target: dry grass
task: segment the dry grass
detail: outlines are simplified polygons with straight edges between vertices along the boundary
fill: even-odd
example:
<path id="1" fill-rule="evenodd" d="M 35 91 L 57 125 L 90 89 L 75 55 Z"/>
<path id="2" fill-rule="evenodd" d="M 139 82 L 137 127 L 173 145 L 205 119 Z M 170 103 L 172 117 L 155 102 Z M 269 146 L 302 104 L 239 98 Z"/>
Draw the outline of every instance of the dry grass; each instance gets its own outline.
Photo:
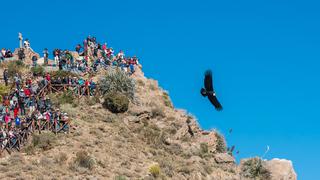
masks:
<path id="1" fill-rule="evenodd" d="M 96 163 L 93 157 L 90 156 L 88 152 L 83 150 L 84 151 L 80 151 L 76 153 L 76 157 L 73 163 L 75 163 L 72 165 L 75 165 L 77 167 L 88 168 L 86 169 L 92 170 L 94 167 Z"/>

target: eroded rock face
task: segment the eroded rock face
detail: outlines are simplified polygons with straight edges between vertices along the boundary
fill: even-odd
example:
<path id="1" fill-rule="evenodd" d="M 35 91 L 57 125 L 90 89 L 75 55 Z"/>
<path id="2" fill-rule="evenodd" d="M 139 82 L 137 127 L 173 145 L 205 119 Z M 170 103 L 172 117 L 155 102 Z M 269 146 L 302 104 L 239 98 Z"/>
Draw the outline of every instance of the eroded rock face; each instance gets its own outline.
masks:
<path id="1" fill-rule="evenodd" d="M 234 157 L 233 157 L 226 153 L 219 153 L 214 155 L 214 160 L 215 158 L 216 163 L 221 164 L 228 163 L 226 164 L 232 163 L 230 164 L 235 164 L 235 160 Z"/>
<path id="2" fill-rule="evenodd" d="M 271 160 L 266 162 L 266 168 L 271 172 L 271 176 L 272 180 L 296 180 L 297 178 L 297 176 L 293 168 L 293 165 L 291 161 L 283 159 L 273 159 Z"/>

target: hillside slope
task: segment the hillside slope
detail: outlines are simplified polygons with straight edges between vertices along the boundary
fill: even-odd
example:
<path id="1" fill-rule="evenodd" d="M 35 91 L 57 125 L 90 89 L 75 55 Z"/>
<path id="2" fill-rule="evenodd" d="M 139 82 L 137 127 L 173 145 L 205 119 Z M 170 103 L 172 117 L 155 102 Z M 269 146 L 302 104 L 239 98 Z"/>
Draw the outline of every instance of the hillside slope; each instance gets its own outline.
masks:
<path id="1" fill-rule="evenodd" d="M 50 133 L 39 134 L 41 146 L 37 145 L 31 139 L 29 145 L 24 148 L 24 152 L 5 156 L 0 161 L 0 179 L 122 179 L 188 179 L 192 180 L 197 179 L 237 180 L 244 179 L 270 179 L 274 180 L 285 179 L 296 180 L 296 175 L 290 161 L 283 160 L 261 161 L 254 159 L 243 160 L 240 165 L 236 164 L 234 158 L 226 152 L 226 145 L 222 136 L 217 132 L 204 131 L 199 126 L 196 119 L 183 110 L 174 109 L 167 92 L 159 87 L 157 81 L 145 78 L 142 71 L 138 69 L 133 76 L 136 82 L 136 96 L 134 102 L 129 104 L 129 110 L 123 114 L 114 114 L 103 108 L 98 98 L 82 99 L 71 104 L 62 104 L 60 108 L 68 113 L 72 120 L 73 127 L 70 134 L 60 134 L 56 136 Z"/>

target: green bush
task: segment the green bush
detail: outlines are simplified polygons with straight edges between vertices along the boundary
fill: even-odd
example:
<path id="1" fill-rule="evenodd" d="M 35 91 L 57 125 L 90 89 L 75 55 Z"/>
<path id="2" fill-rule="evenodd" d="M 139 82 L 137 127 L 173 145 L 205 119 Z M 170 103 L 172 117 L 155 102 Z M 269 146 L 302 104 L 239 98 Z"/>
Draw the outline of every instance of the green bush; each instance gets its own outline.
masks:
<path id="1" fill-rule="evenodd" d="M 45 70 L 43 66 L 35 66 L 37 67 L 33 67 L 31 68 L 31 72 L 32 72 L 34 76 L 43 76 L 45 74 Z"/>
<path id="2" fill-rule="evenodd" d="M 66 153 L 62 152 L 61 152 L 56 156 L 54 157 L 55 163 L 59 163 L 57 164 L 62 165 L 67 161 L 68 158 L 68 155 Z"/>
<path id="3" fill-rule="evenodd" d="M 270 180 L 271 178 L 271 174 L 269 170 L 265 168 L 264 161 L 260 158 L 256 157 L 246 160 L 243 164 L 242 162 L 241 170 L 241 174 L 243 177 L 250 178 L 258 180 Z"/>
<path id="4" fill-rule="evenodd" d="M 101 92 L 103 95 L 116 92 L 119 92 L 125 95 L 131 100 L 135 99 L 134 98 L 135 88 L 135 83 L 133 79 L 129 77 L 126 73 L 119 69 L 109 68 L 105 77 L 100 80 L 99 84 L 99 88 Z"/>
<path id="5" fill-rule="evenodd" d="M 124 95 L 120 93 L 110 93 L 105 95 L 103 106 L 104 107 L 113 113 L 123 113 L 127 111 L 129 106 L 129 99 Z"/>
<path id="6" fill-rule="evenodd" d="M 74 161 L 74 164 L 80 167 L 86 168 L 91 170 L 93 169 L 95 164 L 95 160 L 87 153 L 89 152 L 84 151 L 80 151 L 76 153 L 76 157 Z"/>
<path id="7" fill-rule="evenodd" d="M 165 117 L 165 113 L 163 108 L 157 106 L 157 107 L 152 108 L 151 113 L 151 117 L 154 118 L 158 117 L 163 118 Z"/>
<path id="8" fill-rule="evenodd" d="M 4 96 L 8 95 L 10 92 L 10 87 L 8 86 L 6 86 L 2 84 L 0 84 L 0 102 L 2 102 L 3 98 L 2 100 L 3 96 Z"/>
<path id="9" fill-rule="evenodd" d="M 45 132 L 47 133 L 35 134 L 33 134 L 33 136 L 32 145 L 37 148 L 39 148 L 43 150 L 48 150 L 52 148 L 56 140 L 55 136 L 53 136 L 55 135 L 49 132 Z"/>
<path id="10" fill-rule="evenodd" d="M 163 92 L 163 95 L 162 95 L 165 106 L 172 108 L 173 108 L 173 105 L 171 101 L 168 93 L 167 92 Z"/>
<path id="11" fill-rule="evenodd" d="M 65 77 L 70 77 L 68 76 L 73 77 L 78 77 L 78 75 L 72 72 L 68 71 L 58 70 L 60 71 L 54 71 L 50 72 L 50 75 L 51 77 L 56 79 L 56 78 L 60 77 L 61 79 Z"/>
<path id="12" fill-rule="evenodd" d="M 25 66 L 24 63 L 20 61 L 9 61 L 11 62 L 7 63 L 8 73 L 9 77 L 12 77 L 10 78 L 14 77 L 14 76 L 16 73 L 21 74 L 22 70 L 21 72 L 22 68 L 26 67 Z"/>
<path id="13" fill-rule="evenodd" d="M 72 93 L 73 92 L 67 91 L 63 93 L 59 99 L 60 103 L 63 104 L 72 104 L 74 101 L 74 97 Z"/>
<path id="14" fill-rule="evenodd" d="M 209 151 L 208 144 L 206 143 L 201 143 L 200 145 L 200 149 L 199 156 L 202 158 L 206 157 L 208 155 Z"/>
<path id="15" fill-rule="evenodd" d="M 118 180 L 126 180 L 126 177 L 121 175 L 119 176 L 117 176 L 113 179 Z"/>
<path id="16" fill-rule="evenodd" d="M 155 164 L 149 167 L 149 173 L 154 177 L 158 177 L 160 174 L 160 166 L 157 164 Z"/>
<path id="17" fill-rule="evenodd" d="M 216 130 L 215 134 L 217 142 L 216 143 L 216 152 L 219 153 L 226 153 L 227 149 L 225 140 L 223 136 L 218 132 Z"/>

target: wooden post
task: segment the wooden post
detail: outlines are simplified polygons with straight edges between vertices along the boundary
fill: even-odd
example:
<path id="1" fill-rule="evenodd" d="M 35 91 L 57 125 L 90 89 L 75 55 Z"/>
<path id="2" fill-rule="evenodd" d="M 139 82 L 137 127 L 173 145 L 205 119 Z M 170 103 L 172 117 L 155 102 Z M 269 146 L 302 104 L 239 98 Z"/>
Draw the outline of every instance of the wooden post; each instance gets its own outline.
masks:
<path id="1" fill-rule="evenodd" d="M 81 94 L 81 88 L 82 87 L 78 86 L 78 98 L 80 98 Z"/>
<path id="2" fill-rule="evenodd" d="M 55 117 L 54 122 L 54 131 L 56 135 L 57 133 L 57 119 Z"/>

